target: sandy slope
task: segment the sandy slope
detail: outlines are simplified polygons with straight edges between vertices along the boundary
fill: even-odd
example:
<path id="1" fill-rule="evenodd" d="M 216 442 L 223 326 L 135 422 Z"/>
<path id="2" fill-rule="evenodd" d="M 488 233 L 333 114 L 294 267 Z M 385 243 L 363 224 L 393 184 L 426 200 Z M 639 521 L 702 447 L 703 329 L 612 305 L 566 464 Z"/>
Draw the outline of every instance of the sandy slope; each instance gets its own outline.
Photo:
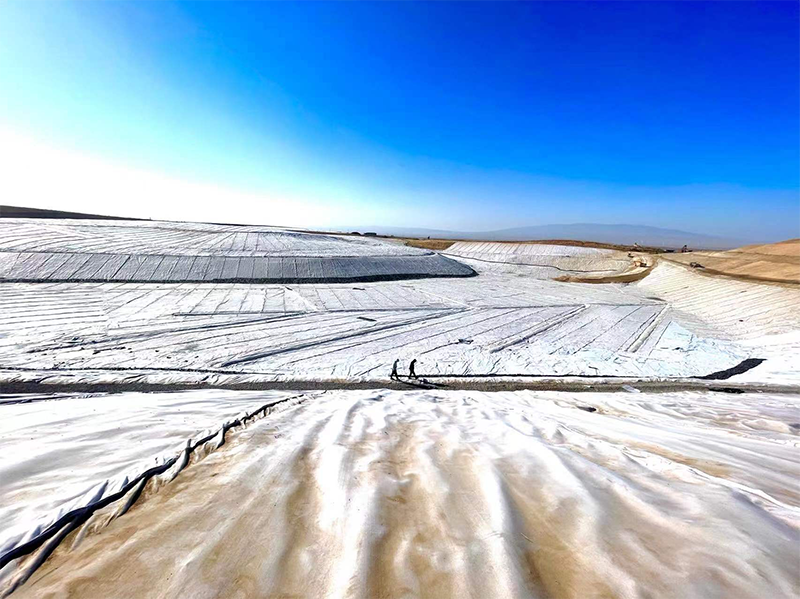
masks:
<path id="1" fill-rule="evenodd" d="M 797 595 L 800 500 L 796 396 L 693 394 L 436 393 L 374 392 L 326 392 L 255 423 L 98 533 L 67 541 L 15 594 L 21 597 L 476 597 L 680 597 L 789 597 Z"/>
<path id="2" fill-rule="evenodd" d="M 750 245 L 729 251 L 728 253 L 742 252 L 760 255 L 771 255 L 783 257 L 793 257 L 795 262 L 800 261 L 800 239 L 790 239 L 781 242 L 766 244 Z"/>
<path id="3" fill-rule="evenodd" d="M 800 239 L 793 239 L 777 243 L 746 246 L 728 251 L 712 252 L 708 251 L 666 255 L 659 258 L 686 264 L 697 262 L 703 265 L 704 271 L 752 280 L 761 280 L 788 283 L 796 285 L 800 283 Z"/>

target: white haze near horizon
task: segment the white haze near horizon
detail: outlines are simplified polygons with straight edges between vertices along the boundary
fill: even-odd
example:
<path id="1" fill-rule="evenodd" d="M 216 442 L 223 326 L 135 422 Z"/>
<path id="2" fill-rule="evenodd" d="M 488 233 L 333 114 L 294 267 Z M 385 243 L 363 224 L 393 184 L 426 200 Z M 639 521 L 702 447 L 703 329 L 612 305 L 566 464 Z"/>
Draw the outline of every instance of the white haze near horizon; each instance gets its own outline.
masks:
<path id="1" fill-rule="evenodd" d="M 345 231 L 358 228 L 370 228 L 396 234 L 413 229 L 430 229 L 469 233 L 477 233 L 535 225 L 563 224 L 567 223 L 510 221 L 508 227 L 464 228 L 425 220 L 431 215 L 436 222 L 441 218 L 409 206 L 397 196 L 369 205 L 334 190 L 327 190 L 326 197 L 318 199 L 284 193 L 246 191 L 209 182 L 195 182 L 156 171 L 134 167 L 77 151 L 56 146 L 0 126 L 0 159 L 3 165 L 3 176 L 0 180 L 0 204 L 114 216 L 166 220 L 228 223 Z M 654 226 L 751 242 L 778 241 L 785 238 L 755 233 L 751 235 L 732 235 L 721 232 L 704 231 L 700 223 L 687 222 L 685 226 L 675 227 L 672 223 L 642 222 L 641 214 L 633 214 L 628 224 Z"/>
<path id="2" fill-rule="evenodd" d="M 5 170 L 0 187 L 5 204 L 19 206 L 128 217 L 215 222 L 241 222 L 244 213 L 251 224 L 291 225 L 323 226 L 334 218 L 336 211 L 333 207 L 296 198 L 278 197 L 244 192 L 205 183 L 196 183 L 142 169 L 135 168 L 52 146 L 15 133 L 0 130 L 0 156 Z"/>

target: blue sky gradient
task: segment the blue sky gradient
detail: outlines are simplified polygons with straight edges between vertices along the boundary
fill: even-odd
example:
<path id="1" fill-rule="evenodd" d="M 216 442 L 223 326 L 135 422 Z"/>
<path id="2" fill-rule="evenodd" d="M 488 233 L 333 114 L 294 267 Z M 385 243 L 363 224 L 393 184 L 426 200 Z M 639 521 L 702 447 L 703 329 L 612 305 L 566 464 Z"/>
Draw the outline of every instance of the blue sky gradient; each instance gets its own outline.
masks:
<path id="1" fill-rule="evenodd" d="M 125 215 L 321 227 L 409 226 L 464 230 L 486 230 L 537 224 L 584 222 L 645 224 L 761 241 L 800 236 L 800 47 L 797 2 L 408 3 L 334 3 L 0 2 L 0 126 L 8 140 L 30 139 L 51 149 L 100 160 L 111 168 L 122 168 L 232 193 L 217 203 L 212 193 L 153 192 L 139 202 L 115 202 L 113 188 L 81 189 L 63 182 L 53 194 L 40 185 L 29 192 L 24 182 L 6 190 L 2 203 L 106 212 Z M 40 170 L 45 180 L 51 165 L 43 157 Z M 4 151 L 23 159 L 8 141 Z"/>

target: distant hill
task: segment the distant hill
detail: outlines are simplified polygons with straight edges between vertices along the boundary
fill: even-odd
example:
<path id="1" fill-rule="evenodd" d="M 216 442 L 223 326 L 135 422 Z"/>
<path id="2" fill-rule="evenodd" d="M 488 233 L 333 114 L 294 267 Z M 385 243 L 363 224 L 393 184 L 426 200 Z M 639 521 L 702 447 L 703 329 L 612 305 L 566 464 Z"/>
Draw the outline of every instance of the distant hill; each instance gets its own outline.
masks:
<path id="1" fill-rule="evenodd" d="M 541 239 L 567 239 L 588 240 L 606 243 L 629 244 L 638 243 L 642 245 L 676 248 L 686 244 L 690 246 L 711 249 L 727 249 L 741 245 L 742 241 L 678 230 L 639 225 L 570 224 L 565 225 L 546 225 L 508 229 L 490 232 L 487 234 L 498 240 Z"/>
<path id="2" fill-rule="evenodd" d="M 375 227 L 368 229 L 380 234 L 397 236 L 466 239 L 497 241 L 529 241 L 554 239 L 563 240 L 574 240 L 629 245 L 636 243 L 645 246 L 653 246 L 669 248 L 678 248 L 686 244 L 693 248 L 714 249 L 727 249 L 743 245 L 744 241 L 677 230 L 639 225 L 629 225 L 625 224 L 613 225 L 583 223 L 572 224 L 541 225 L 480 232 L 463 232 L 429 229 L 398 227 Z"/>
<path id="3" fill-rule="evenodd" d="M 640 225 L 618 224 L 614 225 L 584 223 L 529 226 L 491 231 L 467 232 L 409 227 L 381 226 L 362 228 L 361 233 L 369 231 L 384 235 L 407 237 L 503 241 L 571 240 L 626 245 L 637 243 L 643 246 L 678 248 L 685 244 L 695 249 L 730 249 L 744 245 L 753 240 L 738 240 L 671 229 Z M 128 220 L 144 220 L 139 219 L 53 210 L 10 206 L 0 206 L 0 218 L 101 219 Z M 354 229 L 342 229 L 349 232 Z"/>
<path id="4" fill-rule="evenodd" d="M 0 205 L 0 218 L 31 218 L 54 219 L 82 219 L 105 220 L 142 220 L 142 219 L 118 217 L 105 215 L 99 215 L 75 212 L 12 206 Z"/>

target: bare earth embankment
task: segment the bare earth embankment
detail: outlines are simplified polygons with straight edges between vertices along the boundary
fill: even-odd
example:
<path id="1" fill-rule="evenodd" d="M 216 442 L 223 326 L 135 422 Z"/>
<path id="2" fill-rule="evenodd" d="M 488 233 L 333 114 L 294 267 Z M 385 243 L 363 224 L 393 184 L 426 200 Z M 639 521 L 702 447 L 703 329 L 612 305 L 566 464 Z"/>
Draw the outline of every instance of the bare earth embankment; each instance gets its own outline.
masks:
<path id="1" fill-rule="evenodd" d="M 684 254 L 674 254 L 662 256 L 663 259 L 689 266 L 693 262 L 699 263 L 703 268 L 696 269 L 702 274 L 718 275 L 745 280 L 800 285 L 800 240 L 794 239 L 774 244 L 746 246 L 723 252 L 692 252 Z"/>

